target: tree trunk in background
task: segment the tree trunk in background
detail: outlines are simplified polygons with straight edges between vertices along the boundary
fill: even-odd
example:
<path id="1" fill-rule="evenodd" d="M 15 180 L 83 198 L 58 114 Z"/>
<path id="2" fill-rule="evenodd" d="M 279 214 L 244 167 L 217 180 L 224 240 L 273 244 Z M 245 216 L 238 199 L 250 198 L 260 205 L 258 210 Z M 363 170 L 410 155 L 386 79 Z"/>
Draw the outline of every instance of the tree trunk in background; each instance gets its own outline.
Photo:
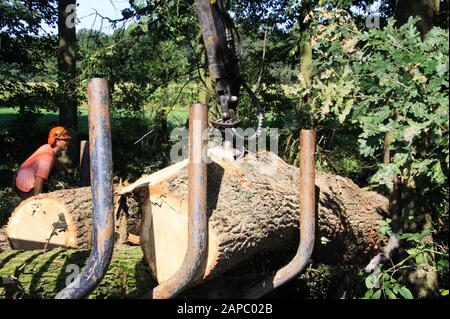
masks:
<path id="1" fill-rule="evenodd" d="M 71 130 L 72 139 L 67 153 L 62 160 L 66 164 L 78 165 L 79 157 L 79 148 L 77 136 L 78 132 L 77 113 L 76 84 L 76 55 L 75 51 L 76 39 L 76 30 L 75 26 L 76 20 L 75 10 L 76 6 L 76 0 L 60 0 L 58 3 L 58 34 L 59 52 L 58 50 L 59 92 L 60 96 L 59 101 L 59 124 Z"/>
<path id="2" fill-rule="evenodd" d="M 440 27 L 448 30 L 449 28 L 449 0 L 444 0 L 441 2 L 440 11 L 439 13 L 437 25 L 440 26 Z"/>
<path id="3" fill-rule="evenodd" d="M 198 75 L 200 80 L 204 85 L 198 84 L 198 94 L 197 98 L 200 103 L 215 107 L 213 110 L 210 106 L 210 113 L 216 111 L 218 117 L 222 116 L 221 115 L 219 108 L 212 97 L 214 94 L 214 89 L 212 85 L 211 79 L 207 72 L 207 54 L 206 50 L 201 33 L 200 31 L 198 43 L 196 49 L 196 53 L 199 58 L 196 62 L 198 67 Z M 187 119 L 185 127 L 188 127 L 189 119 Z M 193 104 L 196 101 L 192 101 Z M 200 67 L 202 65 L 205 67 Z"/>
<path id="4" fill-rule="evenodd" d="M 301 36 L 300 53 L 300 71 L 301 77 L 300 81 L 303 81 L 305 86 L 310 85 L 311 81 L 311 74 L 313 59 L 311 40 L 311 34 L 307 31 L 303 31 Z M 309 128 L 314 126 L 314 122 L 311 117 L 310 104 L 311 97 L 309 93 L 303 97 L 300 97 L 301 101 L 302 102 L 298 105 L 305 110 L 299 110 L 302 112 L 300 116 L 296 116 L 301 119 L 300 127 L 305 128 Z M 298 159 L 297 155 L 296 162 Z M 306 117 L 302 115 L 307 115 Z"/>
<path id="5" fill-rule="evenodd" d="M 300 74 L 302 78 L 300 81 L 303 81 L 305 86 L 311 84 L 311 74 L 313 59 L 312 47 L 311 40 L 310 23 L 305 21 L 306 16 L 313 10 L 313 4 L 309 1 L 302 2 L 302 10 L 301 14 L 299 18 L 300 32 L 300 44 L 299 42 L 300 56 L 299 60 L 300 64 Z M 314 122 L 309 114 L 310 112 L 309 108 L 311 96 L 308 94 L 301 99 L 300 107 L 307 109 L 298 117 L 303 121 L 299 123 L 300 127 L 305 128 L 314 126 Z M 304 115 L 305 115 L 309 115 L 304 119 Z"/>
<path id="6" fill-rule="evenodd" d="M 393 180 L 393 188 L 390 192 L 389 197 L 389 208 L 391 220 L 392 220 L 391 225 L 393 234 L 398 234 L 401 228 L 400 225 L 400 219 L 402 215 L 401 194 L 401 177 L 397 174 L 395 174 Z M 388 166 L 391 162 L 392 153 L 389 146 L 394 141 L 394 136 L 392 132 L 386 132 L 385 136 L 384 145 L 384 150 L 383 163 Z"/>
<path id="7" fill-rule="evenodd" d="M 423 38 L 428 31 L 438 22 L 438 17 L 440 9 L 440 0 L 397 0 L 395 10 L 395 16 L 399 25 L 406 23 L 408 21 L 409 17 L 420 16 L 421 20 L 417 22 L 417 26 Z"/>
<path id="8" fill-rule="evenodd" d="M 305 35 L 300 48 L 300 71 L 306 84 L 310 84 L 311 80 L 311 69 L 313 60 L 312 53 L 311 40 L 309 34 L 307 36 Z"/>
<path id="9" fill-rule="evenodd" d="M 89 145 L 89 141 L 83 140 L 80 144 L 80 164 L 79 162 L 80 175 L 79 186 L 82 187 L 90 186 L 90 162 Z"/>

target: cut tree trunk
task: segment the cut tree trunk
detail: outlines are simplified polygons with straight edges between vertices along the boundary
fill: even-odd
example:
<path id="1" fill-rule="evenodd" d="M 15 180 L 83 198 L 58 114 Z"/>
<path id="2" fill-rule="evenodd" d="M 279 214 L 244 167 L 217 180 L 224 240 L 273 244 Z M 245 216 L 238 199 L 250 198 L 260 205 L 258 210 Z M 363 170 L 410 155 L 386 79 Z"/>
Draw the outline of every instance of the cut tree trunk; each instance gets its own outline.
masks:
<path id="1" fill-rule="evenodd" d="M 90 187 L 81 187 L 83 188 L 68 189 L 34 196 L 22 202 L 14 211 L 9 220 L 6 231 L 12 249 L 48 249 L 56 247 L 79 248 L 91 248 L 92 210 L 92 196 Z M 131 195 L 126 198 L 115 194 L 116 227 L 116 239 L 122 243 L 126 241 L 129 233 L 139 234 L 140 216 L 138 204 Z M 124 219 L 126 224 L 124 229 Z"/>
<path id="2" fill-rule="evenodd" d="M 207 261 L 196 281 L 215 277 L 262 252 L 286 250 L 295 251 L 298 244 L 299 233 L 298 226 L 299 206 L 298 185 L 299 169 L 287 164 L 271 152 L 257 157 L 248 154 L 244 159 L 234 162 L 227 162 L 210 150 L 212 161 L 208 166 L 207 216 L 209 220 Z M 316 179 L 317 224 L 316 241 L 313 257 L 323 262 L 360 264 L 368 261 L 375 253 L 385 239 L 378 232 L 378 223 L 387 212 L 388 200 L 379 194 L 361 189 L 349 179 L 318 171 Z M 140 191 L 140 201 L 144 217 L 141 235 L 141 245 L 155 280 L 160 283 L 172 276 L 181 265 L 187 249 L 188 199 L 188 167 L 179 163 L 142 179 L 127 187 L 127 191 Z"/>
<path id="3" fill-rule="evenodd" d="M 265 153 L 257 158 L 249 154 L 241 160 L 233 162 L 226 161 L 210 149 L 211 162 L 208 166 L 207 212 L 209 223 L 207 260 L 197 280 L 218 277 L 224 273 L 263 255 L 273 264 L 279 263 L 273 252 L 291 252 L 297 249 L 299 235 L 298 225 L 299 207 L 298 185 L 299 169 L 284 162 L 273 153 Z M 183 161 L 146 177 L 122 189 L 121 193 L 132 192 L 134 196 L 120 197 L 126 199 L 129 213 L 124 216 L 131 216 L 125 228 L 122 218 L 117 223 L 118 229 L 126 228 L 129 242 L 137 243 L 139 239 L 135 235 L 141 227 L 140 242 L 153 277 L 160 283 L 172 276 L 180 266 L 186 253 L 188 213 L 188 177 L 187 162 Z M 378 234 L 378 222 L 387 214 L 388 200 L 379 194 L 361 189 L 349 179 L 323 172 L 316 172 L 317 226 L 315 247 L 312 257 L 314 261 L 332 264 L 366 264 L 384 243 L 385 238 Z M 61 218 L 67 225 L 67 229 L 54 235 L 47 248 L 59 246 L 89 249 L 92 205 L 90 187 L 39 195 L 21 203 L 15 210 L 8 225 L 8 236 L 13 248 L 36 248 L 41 249 L 45 246 L 52 231 L 52 226 Z M 146 215 L 141 225 L 140 212 Z"/>

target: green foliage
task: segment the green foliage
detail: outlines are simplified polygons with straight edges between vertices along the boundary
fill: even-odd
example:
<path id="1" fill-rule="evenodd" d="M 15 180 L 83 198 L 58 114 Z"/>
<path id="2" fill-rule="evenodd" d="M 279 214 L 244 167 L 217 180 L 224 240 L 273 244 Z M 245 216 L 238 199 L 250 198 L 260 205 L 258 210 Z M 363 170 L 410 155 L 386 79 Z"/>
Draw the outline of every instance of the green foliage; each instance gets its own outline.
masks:
<path id="1" fill-rule="evenodd" d="M 448 88 L 449 63 L 448 58 L 448 30 L 433 28 L 422 41 L 415 25 L 417 18 L 412 19 L 400 27 L 395 27 L 394 19 L 388 19 L 385 28 L 358 28 L 350 14 L 342 10 L 333 11 L 319 10 L 312 18 L 312 24 L 315 31 L 312 35 L 314 60 L 311 85 L 302 81 L 303 95 L 310 97 L 310 116 L 316 127 L 323 127 L 326 122 L 342 128 L 355 127 L 358 140 L 353 149 L 378 164 L 370 179 L 372 185 L 392 189 L 394 174 L 399 174 L 405 186 L 420 189 L 416 196 L 417 216 L 415 222 L 426 213 L 431 213 L 435 221 L 442 220 L 448 224 L 448 174 L 449 170 L 448 139 Z M 432 265 L 437 261 L 440 282 L 448 289 L 448 258 L 446 246 L 441 246 L 439 241 L 433 246 L 424 238 L 432 236 L 428 231 L 400 234 L 406 255 L 401 262 L 390 261 L 392 266 L 387 269 L 379 268 L 364 279 L 368 290 L 364 298 L 413 298 L 402 275 L 422 265 Z M 380 233 L 388 236 L 392 234 L 390 218 L 380 222 Z M 382 163 L 385 147 L 394 154 L 390 163 Z M 394 137 L 389 145 L 385 145 L 385 136 L 389 131 Z M 320 164 L 328 163 L 320 153 Z M 435 222 L 440 231 L 449 231 Z"/>
<path id="2" fill-rule="evenodd" d="M 338 122 L 343 126 L 356 126 L 361 130 L 358 137 L 360 154 L 367 157 L 381 159 L 383 147 L 389 147 L 395 154 L 390 164 L 379 164 L 378 170 L 371 178 L 372 183 L 392 188 L 393 174 L 400 174 L 405 185 L 413 185 L 423 190 L 424 200 L 423 204 L 433 206 L 435 210 L 441 210 L 445 205 L 448 191 L 446 186 L 449 166 L 448 143 L 448 31 L 437 28 L 432 29 L 422 41 L 415 27 L 416 19 L 410 19 L 408 23 L 398 28 L 394 27 L 394 20 L 389 20 L 385 29 L 376 28 L 360 30 L 354 25 L 350 16 L 343 11 L 339 11 L 335 14 L 325 13 L 316 17 L 317 25 L 317 33 L 313 35 L 315 59 L 313 81 L 305 90 L 312 98 L 311 114 L 318 124 L 330 118 Z M 384 145 L 384 137 L 387 132 L 394 133 L 394 139 L 390 145 Z M 323 18 L 331 22 L 328 24 L 324 23 Z"/>
<path id="3" fill-rule="evenodd" d="M 382 298 L 389 299 L 397 299 L 401 298 L 408 299 L 414 299 L 414 298 L 410 290 L 405 286 L 400 284 L 392 277 L 387 274 L 375 273 L 367 277 L 365 282 L 368 289 L 366 293 L 362 299 L 378 299 Z M 376 288 L 379 284 L 382 288 Z"/>
<path id="4" fill-rule="evenodd" d="M 24 120 L 28 120 L 39 114 L 38 108 L 47 108 L 53 106 L 52 99 L 56 96 L 53 87 L 49 82 L 54 79 L 48 70 L 55 70 L 56 59 L 54 58 L 57 46 L 56 37 L 50 35 L 42 30 L 42 24 L 54 25 L 57 19 L 56 1 L 5 1 L 1 0 L 0 6 L 0 106 L 18 107 Z M 45 79 L 46 83 L 38 83 Z"/>
<path id="5" fill-rule="evenodd" d="M 330 287 L 335 279 L 333 274 L 333 270 L 330 266 L 322 264 L 318 264 L 317 269 L 310 269 L 310 271 L 300 276 L 300 279 L 303 279 L 305 282 L 310 295 L 317 299 L 318 298 L 326 298 L 329 293 Z"/>
<path id="6" fill-rule="evenodd" d="M 380 227 L 379 231 L 381 235 L 385 235 L 390 236 L 392 233 L 391 224 L 392 220 L 389 218 L 385 218 L 387 219 L 381 220 L 378 223 Z"/>
<path id="7" fill-rule="evenodd" d="M 330 265 L 321 263 L 317 264 L 312 263 L 295 281 L 288 285 L 293 285 L 302 298 L 323 299 L 348 298 L 355 295 L 358 295 L 363 288 L 363 286 L 359 281 L 358 271 L 354 266 L 348 265 Z"/>
<path id="8" fill-rule="evenodd" d="M 54 25 L 56 21 L 56 1 L 52 0 L 48 1 L 8 1 L 2 0 L 0 3 L 0 12 L 2 13 L 0 17 L 0 31 L 7 27 L 10 34 L 19 37 L 31 34 L 37 35 L 41 30 L 41 23 L 45 22 L 50 25 Z"/>
<path id="9" fill-rule="evenodd" d="M 83 83 L 92 76 L 100 76 L 108 79 L 112 90 L 112 108 L 127 110 L 133 113 L 142 112 L 144 106 L 159 88 L 166 88 L 170 82 L 180 82 L 184 80 L 189 67 L 188 62 L 189 52 L 185 44 L 157 37 L 144 28 L 144 24 L 136 24 L 130 26 L 126 31 L 120 30 L 109 36 L 103 34 L 85 30 L 81 30 L 78 34 L 78 47 L 81 71 L 79 79 Z M 85 102 L 85 84 L 80 86 L 79 98 Z M 120 64 L 120 69 L 116 67 Z M 140 32 L 135 31 L 139 28 Z"/>
<path id="10" fill-rule="evenodd" d="M 390 273 L 385 271 L 383 272 L 380 267 L 378 267 L 372 274 L 368 275 L 365 279 L 365 283 L 367 290 L 363 298 L 364 299 L 378 299 L 382 298 L 389 299 L 397 299 L 402 297 L 405 299 L 413 299 L 413 296 L 410 290 L 405 286 L 397 281 Z"/>
<path id="11" fill-rule="evenodd" d="M 370 275 L 362 273 L 367 290 L 363 298 L 366 299 L 378 299 L 382 298 L 391 299 L 396 299 L 400 298 L 409 299 L 415 298 L 407 285 L 407 273 L 412 271 L 421 265 L 426 264 L 431 264 L 437 259 L 436 268 L 442 281 L 444 281 L 443 286 L 448 288 L 448 269 L 449 265 L 448 258 L 448 254 L 445 247 L 439 247 L 435 248 L 427 238 L 432 234 L 429 231 L 425 230 L 419 233 L 406 233 L 398 235 L 398 239 L 402 241 L 402 245 L 405 249 L 405 257 L 400 261 L 395 263 L 390 259 L 390 267 L 383 269 L 380 264 Z M 446 289 L 441 289 L 441 296 L 446 295 Z M 382 228 L 389 226 L 383 223 Z"/>
<path id="12" fill-rule="evenodd" d="M 154 172 L 167 166 L 170 162 L 169 154 L 171 145 L 168 136 L 168 132 L 161 121 L 161 117 L 156 114 L 155 116 L 150 118 L 142 117 L 132 117 L 128 116 L 116 119 L 112 127 L 112 141 L 114 168 L 114 173 L 123 180 L 129 179 L 133 181 L 145 174 L 149 174 Z M 139 139 L 143 137 L 146 133 L 150 133 L 140 142 L 136 143 Z"/>

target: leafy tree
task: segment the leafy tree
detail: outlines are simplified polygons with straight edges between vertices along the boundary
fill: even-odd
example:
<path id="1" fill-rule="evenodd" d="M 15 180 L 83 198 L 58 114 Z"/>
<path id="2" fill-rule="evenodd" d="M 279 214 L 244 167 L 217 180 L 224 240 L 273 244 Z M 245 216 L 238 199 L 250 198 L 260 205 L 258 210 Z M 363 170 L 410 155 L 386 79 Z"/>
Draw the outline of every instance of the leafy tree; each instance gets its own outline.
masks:
<path id="1" fill-rule="evenodd" d="M 0 100 L 2 106 L 19 107 L 22 115 L 27 118 L 26 114 L 35 114 L 38 107 L 48 106 L 49 99 L 52 97 L 54 86 L 37 82 L 50 77 L 47 70 L 52 68 L 52 63 L 47 62 L 54 56 L 55 41 L 53 37 L 42 30 L 42 24 L 54 25 L 56 21 L 56 14 L 55 1 L 9 1 L 1 0 L 0 5 Z"/>
<path id="2" fill-rule="evenodd" d="M 438 28 L 433 28 L 422 41 L 419 33 L 414 25 L 419 19 L 411 19 L 399 28 L 395 28 L 395 20 L 389 19 L 385 29 L 376 28 L 361 30 L 356 27 L 348 13 L 343 11 L 334 13 L 321 12 L 317 14 L 313 48 L 315 57 L 312 83 L 304 89 L 312 95 L 311 103 L 313 118 L 319 123 L 331 118 L 346 126 L 352 125 L 361 129 L 358 138 L 360 155 L 373 158 L 379 163 L 377 172 L 371 177 L 371 182 L 376 185 L 385 185 L 391 189 L 394 174 L 399 174 L 406 187 L 414 187 L 421 191 L 415 193 L 417 206 L 413 216 L 408 216 L 416 222 L 429 213 L 435 221 L 444 218 L 448 221 L 448 194 L 447 179 L 449 167 L 448 146 L 448 31 Z M 395 154 L 391 163 L 383 163 L 382 157 L 385 132 L 393 133 L 389 146 Z M 335 24 L 323 23 L 334 18 Z"/>

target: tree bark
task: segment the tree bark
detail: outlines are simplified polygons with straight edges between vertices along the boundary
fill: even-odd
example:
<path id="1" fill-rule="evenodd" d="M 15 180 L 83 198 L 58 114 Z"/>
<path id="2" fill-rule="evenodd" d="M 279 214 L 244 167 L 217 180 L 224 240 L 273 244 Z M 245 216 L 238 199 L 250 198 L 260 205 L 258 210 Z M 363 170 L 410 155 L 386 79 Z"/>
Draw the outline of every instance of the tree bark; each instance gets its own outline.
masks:
<path id="1" fill-rule="evenodd" d="M 423 38 L 428 31 L 435 25 L 436 25 L 438 16 L 440 9 L 440 0 L 397 0 L 395 10 L 395 16 L 400 26 L 408 21 L 409 17 L 419 16 L 421 20 L 417 22 L 417 26 Z"/>
<path id="2" fill-rule="evenodd" d="M 77 90 L 76 71 L 76 53 L 75 49 L 76 41 L 76 17 L 75 12 L 76 4 L 76 0 L 60 0 L 58 3 L 58 35 L 59 49 L 58 53 L 59 89 L 60 96 L 59 103 L 59 124 L 72 131 L 72 139 L 67 154 L 63 160 L 66 163 L 71 163 L 78 166 L 79 156 L 79 148 L 77 136 L 78 130 L 76 88 Z"/>
<path id="3" fill-rule="evenodd" d="M 288 165 L 271 152 L 257 158 L 249 155 L 239 162 L 225 162 L 216 157 L 212 157 L 213 161 L 208 167 L 208 183 L 207 214 L 209 219 L 208 254 L 206 265 L 197 279 L 201 280 L 218 276 L 235 266 L 254 257 L 262 252 L 296 250 L 298 243 L 298 219 L 299 213 L 298 178 L 298 168 Z M 313 257 L 326 263 L 362 263 L 369 260 L 385 239 L 378 234 L 378 223 L 387 212 L 388 200 L 379 194 L 362 190 L 349 179 L 318 171 L 316 180 L 317 212 L 318 231 Z M 141 245 L 154 278 L 160 283 L 173 275 L 182 263 L 187 248 L 188 184 L 188 172 L 186 166 L 178 166 L 176 172 L 172 171 L 164 178 L 161 170 L 153 179 L 159 181 L 142 188 L 142 181 L 137 181 L 141 186 L 141 204 L 144 217 L 141 235 Z M 271 168 L 276 168 L 276 172 L 271 175 Z M 147 180 L 152 181 L 152 175 Z"/>
<path id="4" fill-rule="evenodd" d="M 303 79 L 307 85 L 310 85 L 311 81 L 311 72 L 313 60 L 312 48 L 311 43 L 311 39 L 310 35 L 306 30 L 302 35 L 302 42 L 300 45 L 300 73 L 302 74 L 303 78 Z"/>

